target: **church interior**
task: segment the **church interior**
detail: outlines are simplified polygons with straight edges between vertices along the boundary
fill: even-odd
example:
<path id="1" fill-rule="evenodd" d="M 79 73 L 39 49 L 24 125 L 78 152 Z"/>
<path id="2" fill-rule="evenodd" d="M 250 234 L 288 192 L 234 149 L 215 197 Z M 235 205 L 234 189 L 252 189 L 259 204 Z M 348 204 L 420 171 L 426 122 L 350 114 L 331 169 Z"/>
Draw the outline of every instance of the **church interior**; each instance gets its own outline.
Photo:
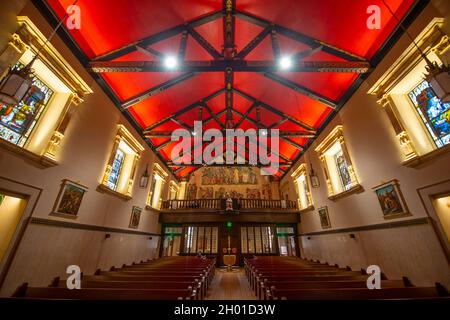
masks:
<path id="1" fill-rule="evenodd" d="M 0 295 L 1 299 L 146 300 L 293 300 L 450 299 L 450 2 L 446 0 L 181 0 L 0 0 Z"/>

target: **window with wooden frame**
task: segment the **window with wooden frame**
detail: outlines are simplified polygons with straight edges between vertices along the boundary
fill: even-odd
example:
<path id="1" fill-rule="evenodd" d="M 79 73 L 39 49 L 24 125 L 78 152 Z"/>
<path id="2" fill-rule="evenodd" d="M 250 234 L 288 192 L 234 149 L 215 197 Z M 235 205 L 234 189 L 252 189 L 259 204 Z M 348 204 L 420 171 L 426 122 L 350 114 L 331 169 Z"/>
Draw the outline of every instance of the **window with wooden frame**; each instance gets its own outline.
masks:
<path id="1" fill-rule="evenodd" d="M 251 254 L 257 253 L 262 254 L 271 254 L 276 253 L 275 236 L 275 230 L 274 226 L 241 226 L 241 252 Z"/>
<path id="2" fill-rule="evenodd" d="M 331 133 L 321 142 L 315 150 L 317 152 L 322 163 L 326 180 L 328 195 L 330 199 L 334 200 L 341 196 L 345 195 L 351 192 L 362 190 L 362 188 L 359 183 L 349 154 L 346 145 L 343 134 L 343 126 L 341 125 L 335 127 Z"/>
<path id="3" fill-rule="evenodd" d="M 426 62 L 415 45 L 411 44 L 373 86 L 368 93 L 378 96 L 378 103 L 384 108 L 398 143 L 403 165 L 414 167 L 439 155 L 450 150 L 450 104 L 438 100 L 432 88 L 424 79 L 426 72 Z M 417 37 L 415 41 L 422 51 L 432 63 L 442 64 L 450 59 L 450 43 L 449 38 L 443 31 L 444 19 L 435 17 Z"/>
<path id="4" fill-rule="evenodd" d="M 303 163 L 293 172 L 291 176 L 293 180 L 295 187 L 297 196 L 298 206 L 301 211 L 304 210 L 306 211 L 314 208 L 311 194 L 309 182 L 307 177 L 307 173 L 306 164 Z"/>
<path id="5" fill-rule="evenodd" d="M 34 74 L 31 88 L 22 101 L 15 105 L 0 103 L 0 147 L 29 160 L 41 167 L 47 167 L 57 165 L 60 157 L 60 150 L 66 129 L 70 123 L 70 119 L 78 104 L 82 103 L 84 96 L 93 92 L 89 87 L 52 45 L 48 43 L 40 53 L 33 65 Z M 47 39 L 39 30 L 28 17 L 20 16 L 17 19 L 20 27 L 17 32 L 12 35 L 6 48 L 0 48 L 0 79 L 5 76 L 10 68 L 21 69 L 30 62 Z"/>
<path id="6" fill-rule="evenodd" d="M 134 178 L 138 161 L 144 148 L 129 132 L 123 125 L 118 125 L 118 127 L 110 157 L 104 173 L 102 182 L 99 186 L 99 191 L 104 191 L 112 193 L 125 199 L 131 199 L 134 182 Z"/>
<path id="7" fill-rule="evenodd" d="M 187 254 L 194 254 L 198 253 L 209 254 L 214 254 L 218 253 L 218 227 L 212 226 L 184 226 L 184 241 L 183 252 Z"/>

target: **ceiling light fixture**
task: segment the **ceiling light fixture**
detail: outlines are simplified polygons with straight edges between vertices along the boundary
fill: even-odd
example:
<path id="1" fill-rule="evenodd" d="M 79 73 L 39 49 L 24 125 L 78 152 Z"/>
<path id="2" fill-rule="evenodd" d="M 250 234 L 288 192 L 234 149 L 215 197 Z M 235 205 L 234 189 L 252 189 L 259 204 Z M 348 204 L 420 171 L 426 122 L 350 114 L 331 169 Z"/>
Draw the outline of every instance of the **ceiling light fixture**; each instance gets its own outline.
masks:
<path id="1" fill-rule="evenodd" d="M 175 69 L 177 67 L 178 63 L 176 57 L 172 56 L 167 56 L 164 61 L 164 64 L 167 69 Z"/>
<path id="2" fill-rule="evenodd" d="M 286 70 L 291 68 L 293 63 L 291 57 L 287 56 L 285 56 L 280 59 L 279 64 L 281 69 Z"/>

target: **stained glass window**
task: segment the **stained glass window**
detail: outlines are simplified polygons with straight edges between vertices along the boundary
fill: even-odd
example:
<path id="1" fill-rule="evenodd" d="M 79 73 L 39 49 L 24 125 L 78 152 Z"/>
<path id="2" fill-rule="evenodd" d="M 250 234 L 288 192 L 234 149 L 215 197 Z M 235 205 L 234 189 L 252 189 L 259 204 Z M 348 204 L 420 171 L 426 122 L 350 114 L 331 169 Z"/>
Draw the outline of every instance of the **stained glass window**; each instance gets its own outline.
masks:
<path id="1" fill-rule="evenodd" d="M 113 190 L 117 190 L 117 186 L 123 164 L 125 157 L 125 155 L 123 151 L 119 149 L 118 148 L 112 165 L 111 172 L 108 179 L 107 184 L 108 187 Z"/>
<path id="2" fill-rule="evenodd" d="M 345 158 L 341 149 L 339 152 L 334 155 L 334 157 L 338 171 L 341 182 L 343 189 L 343 190 L 347 190 L 351 188 L 352 183 L 350 175 L 348 170 L 348 166 Z"/>
<path id="3" fill-rule="evenodd" d="M 23 147 L 28 139 L 43 111 L 49 102 L 54 93 L 48 86 L 37 77 L 34 77 L 32 81 L 32 86 L 29 92 L 19 104 L 15 105 L 7 105 L 0 102 L 0 139 L 6 140 L 18 146 Z M 19 63 L 13 68 L 18 69 L 24 68 L 23 64 Z"/>
<path id="4" fill-rule="evenodd" d="M 441 103 L 429 85 L 427 81 L 423 81 L 408 94 L 408 95 L 415 107 L 415 108 L 437 146 L 440 148 L 450 143 L 450 103 Z"/>

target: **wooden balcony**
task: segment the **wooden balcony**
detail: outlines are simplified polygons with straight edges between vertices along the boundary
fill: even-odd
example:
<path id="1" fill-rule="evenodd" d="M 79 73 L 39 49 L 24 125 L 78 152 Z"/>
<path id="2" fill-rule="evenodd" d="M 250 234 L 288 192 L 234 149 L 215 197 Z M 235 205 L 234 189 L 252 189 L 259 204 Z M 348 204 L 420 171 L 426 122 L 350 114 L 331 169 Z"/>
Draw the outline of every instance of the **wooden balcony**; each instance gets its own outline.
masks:
<path id="1" fill-rule="evenodd" d="M 226 199 L 194 199 L 192 200 L 168 200 L 162 202 L 160 218 L 160 223 L 182 223 L 213 222 L 229 221 L 244 222 L 279 223 L 295 223 L 299 222 L 300 216 L 296 201 L 284 200 L 244 199 L 233 199 L 233 211 L 226 211 Z"/>
<path id="2" fill-rule="evenodd" d="M 200 209 L 215 210 L 225 210 L 225 199 L 218 199 L 204 199 L 182 200 L 167 200 L 162 202 L 161 210 L 165 211 L 172 210 Z M 267 209 L 284 210 L 297 211 L 297 202 L 290 200 L 276 200 L 254 199 L 247 199 L 233 199 L 233 206 L 237 211 L 252 209 Z"/>

